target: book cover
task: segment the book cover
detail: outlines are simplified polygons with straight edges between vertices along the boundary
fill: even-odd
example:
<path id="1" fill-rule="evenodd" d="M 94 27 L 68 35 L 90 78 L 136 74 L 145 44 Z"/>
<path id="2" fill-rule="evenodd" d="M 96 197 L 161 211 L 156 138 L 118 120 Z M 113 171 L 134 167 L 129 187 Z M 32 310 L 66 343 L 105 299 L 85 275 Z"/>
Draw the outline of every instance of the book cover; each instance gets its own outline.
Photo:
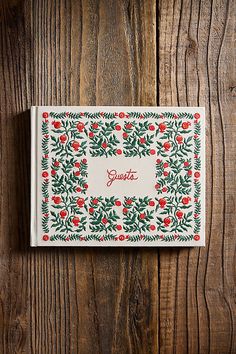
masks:
<path id="1" fill-rule="evenodd" d="M 31 108 L 31 246 L 191 246 L 204 246 L 205 242 L 205 110 L 201 107 L 60 107 L 36 106 Z"/>

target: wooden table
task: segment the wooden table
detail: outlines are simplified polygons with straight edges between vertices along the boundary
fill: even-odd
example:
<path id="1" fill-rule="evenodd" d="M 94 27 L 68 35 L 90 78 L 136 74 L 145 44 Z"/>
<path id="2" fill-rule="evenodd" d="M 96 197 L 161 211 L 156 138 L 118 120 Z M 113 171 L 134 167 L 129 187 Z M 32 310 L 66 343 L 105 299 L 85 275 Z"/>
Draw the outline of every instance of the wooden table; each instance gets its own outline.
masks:
<path id="1" fill-rule="evenodd" d="M 161 0 L 157 3 L 153 0 L 82 0 L 2 0 L 0 6 L 0 62 L 1 152 L 0 199 L 1 203 L 0 270 L 0 353 L 56 353 L 108 354 L 147 353 L 236 353 L 236 279 L 235 275 L 236 183 L 236 89 L 235 50 L 236 0 Z M 31 105 L 156 105 L 205 106 L 207 115 L 207 204 L 206 247 L 188 249 L 78 249 L 29 249 L 30 202 L 30 120 L 29 109 Z"/>

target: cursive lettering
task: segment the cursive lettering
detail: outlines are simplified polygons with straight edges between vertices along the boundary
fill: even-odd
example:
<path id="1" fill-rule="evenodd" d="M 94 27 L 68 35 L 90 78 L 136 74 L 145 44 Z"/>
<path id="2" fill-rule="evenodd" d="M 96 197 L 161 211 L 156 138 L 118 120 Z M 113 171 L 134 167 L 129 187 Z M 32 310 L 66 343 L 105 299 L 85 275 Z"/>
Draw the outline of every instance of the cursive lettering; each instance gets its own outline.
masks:
<path id="1" fill-rule="evenodd" d="M 116 169 L 108 170 L 107 168 L 107 175 L 108 179 L 107 186 L 110 187 L 114 181 L 118 180 L 129 181 L 133 181 L 138 179 L 138 176 L 136 176 L 137 172 L 138 171 L 132 171 L 131 169 L 128 171 L 127 172 L 118 174 Z"/>

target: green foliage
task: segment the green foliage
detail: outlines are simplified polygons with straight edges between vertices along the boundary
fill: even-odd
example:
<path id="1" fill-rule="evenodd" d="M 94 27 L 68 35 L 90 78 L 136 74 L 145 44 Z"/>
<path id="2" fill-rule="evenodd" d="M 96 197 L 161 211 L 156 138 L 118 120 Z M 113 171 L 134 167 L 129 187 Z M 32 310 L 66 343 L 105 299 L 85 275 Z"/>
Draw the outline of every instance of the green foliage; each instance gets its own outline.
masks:
<path id="1" fill-rule="evenodd" d="M 49 134 L 48 123 L 48 122 L 43 121 L 42 124 L 42 134 L 45 135 Z"/>
<path id="2" fill-rule="evenodd" d="M 66 118 L 67 115 L 66 112 L 56 113 L 58 112 L 50 112 L 50 116 L 55 119 L 62 119 Z"/>
<path id="3" fill-rule="evenodd" d="M 131 198 L 125 197 L 125 199 L 123 205 L 123 207 L 127 209 L 127 213 L 126 211 L 123 218 L 124 230 L 126 232 L 134 232 L 138 231 L 141 233 L 147 231 L 149 231 L 150 226 L 150 222 L 154 219 L 153 213 L 154 215 L 154 208 L 149 206 L 149 202 L 150 202 L 152 198 L 146 196 L 143 198 L 129 197 Z"/>
<path id="4" fill-rule="evenodd" d="M 123 142 L 124 150 L 124 155 L 127 157 L 132 157 L 136 156 L 143 157 L 150 156 L 150 148 L 154 141 L 153 138 L 154 138 L 154 134 L 150 134 L 148 130 L 148 126 L 150 125 L 150 122 L 146 121 L 136 122 L 137 121 L 127 122 L 126 120 L 124 127 L 124 133 L 128 134 L 127 135 L 127 139 L 126 137 Z M 131 125 L 131 127 L 128 126 Z"/>
<path id="5" fill-rule="evenodd" d="M 48 158 L 42 157 L 41 162 L 42 171 L 43 170 L 47 170 L 49 165 L 48 164 Z"/>
<path id="6" fill-rule="evenodd" d="M 48 189 L 49 185 L 49 181 L 47 180 L 43 180 L 42 185 L 42 195 L 44 198 L 48 198 L 49 196 Z"/>
<path id="7" fill-rule="evenodd" d="M 44 136 L 42 139 L 42 151 L 44 155 L 47 155 L 49 152 L 48 144 L 49 138 L 50 137 Z"/>
<path id="8" fill-rule="evenodd" d="M 49 210 L 48 205 L 48 203 L 44 201 L 42 201 L 41 209 L 43 214 L 48 214 Z"/>
<path id="9" fill-rule="evenodd" d="M 93 138 L 91 138 L 89 143 L 90 153 L 92 157 L 104 156 L 108 157 L 109 156 L 116 156 L 117 154 L 117 147 L 119 143 L 118 139 L 114 133 L 116 125 L 116 121 L 110 121 L 109 123 L 107 122 L 103 122 L 98 125 L 98 129 L 94 129 L 93 126 L 93 121 L 90 126 L 90 131 L 94 134 Z"/>
<path id="10" fill-rule="evenodd" d="M 95 233 L 98 232 L 103 232 L 108 235 L 108 232 L 116 231 L 117 222 L 120 218 L 117 213 L 114 207 L 115 203 L 118 199 L 119 198 L 112 197 L 108 198 L 108 197 L 103 198 L 101 197 L 91 197 L 90 200 L 89 207 L 93 209 L 93 211 L 90 215 L 90 228 L 91 232 Z"/>

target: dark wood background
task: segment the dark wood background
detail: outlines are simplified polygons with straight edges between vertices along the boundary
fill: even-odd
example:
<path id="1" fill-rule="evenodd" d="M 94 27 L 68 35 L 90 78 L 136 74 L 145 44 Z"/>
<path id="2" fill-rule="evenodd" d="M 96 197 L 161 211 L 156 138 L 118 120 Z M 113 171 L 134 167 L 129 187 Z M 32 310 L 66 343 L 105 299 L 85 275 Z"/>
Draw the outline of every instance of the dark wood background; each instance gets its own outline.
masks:
<path id="1" fill-rule="evenodd" d="M 236 222 L 236 74 L 235 59 L 236 1 L 232 0 L 102 0 L 1 0 L 0 7 L 0 147 L 1 170 L 0 179 L 1 226 L 0 245 L 0 353 L 56 353 L 108 354 L 147 353 L 236 353 Z M 154 105 L 205 106 L 207 115 L 207 205 L 206 248 L 166 249 L 78 249 L 33 249 L 29 247 L 30 201 L 30 122 L 29 109 L 31 105 Z"/>

